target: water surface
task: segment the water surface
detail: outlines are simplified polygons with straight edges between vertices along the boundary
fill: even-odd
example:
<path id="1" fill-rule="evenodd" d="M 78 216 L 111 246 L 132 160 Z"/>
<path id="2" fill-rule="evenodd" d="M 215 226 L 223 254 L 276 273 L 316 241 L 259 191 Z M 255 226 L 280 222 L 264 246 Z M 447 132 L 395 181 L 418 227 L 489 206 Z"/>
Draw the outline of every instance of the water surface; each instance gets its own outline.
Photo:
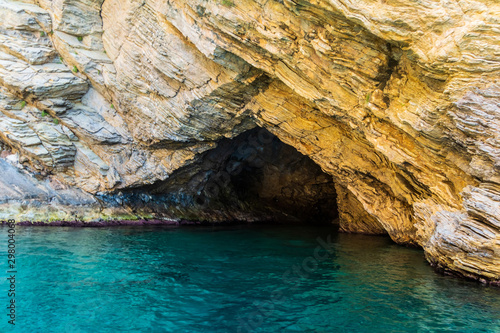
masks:
<path id="1" fill-rule="evenodd" d="M 309 227 L 270 227 L 254 226 L 225 228 L 195 227 L 168 228 L 164 227 L 66 228 L 34 227 L 17 228 L 17 269 L 16 294 L 17 314 L 15 331 L 7 325 L 6 309 L 1 316 L 0 332 L 250 332 L 500 332 L 500 289 L 437 274 L 426 263 L 421 250 L 397 246 L 385 237 L 339 234 L 327 228 Z M 313 260 L 320 236 L 324 241 L 330 233 L 334 249 L 330 254 L 322 250 L 316 253 L 319 261 Z M 6 308 L 8 283 L 3 277 L 0 281 L 2 309 Z M 7 247 L 7 229 L 0 227 L 0 246 Z M 7 271 L 5 249 L 2 273 Z"/>

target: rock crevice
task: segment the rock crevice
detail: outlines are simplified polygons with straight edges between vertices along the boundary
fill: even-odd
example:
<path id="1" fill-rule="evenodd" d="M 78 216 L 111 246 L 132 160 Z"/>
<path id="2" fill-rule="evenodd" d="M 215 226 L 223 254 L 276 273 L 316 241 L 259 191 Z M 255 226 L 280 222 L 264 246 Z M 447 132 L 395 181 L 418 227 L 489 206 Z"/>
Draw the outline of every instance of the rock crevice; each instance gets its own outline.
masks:
<path id="1" fill-rule="evenodd" d="M 500 6 L 495 0 L 436 2 L 312 0 L 308 1 L 104 0 L 19 1 L 0 0 L 0 139 L 4 146 L 3 157 L 11 166 L 79 192 L 98 200 L 100 209 L 86 209 L 81 218 L 88 220 L 124 216 L 163 216 L 218 221 L 231 218 L 251 221 L 285 217 L 277 212 L 313 204 L 321 214 L 306 210 L 310 216 L 334 218 L 327 206 L 338 207 L 342 231 L 387 234 L 398 243 L 422 246 L 429 261 L 439 269 L 494 283 L 500 281 L 500 77 Z M 238 155 L 253 141 L 252 147 L 266 166 L 257 170 L 247 164 L 244 176 L 213 180 Z M 265 155 L 267 147 L 250 138 L 258 126 L 276 137 L 274 156 Z M 209 184 L 220 182 L 218 195 L 205 196 Z M 2 210 L 0 217 L 6 219 L 17 211 L 13 210 Z M 297 212 L 289 215 L 291 220 L 305 219 Z M 256 206 L 278 201 L 257 212 Z"/>

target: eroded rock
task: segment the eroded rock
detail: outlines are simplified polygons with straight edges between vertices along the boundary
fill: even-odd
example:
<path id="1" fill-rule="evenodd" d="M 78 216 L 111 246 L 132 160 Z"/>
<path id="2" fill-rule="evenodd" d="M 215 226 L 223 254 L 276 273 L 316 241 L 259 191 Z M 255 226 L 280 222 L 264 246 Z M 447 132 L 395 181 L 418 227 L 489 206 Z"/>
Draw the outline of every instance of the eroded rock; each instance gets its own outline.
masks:
<path id="1" fill-rule="evenodd" d="M 41 1 L 37 4 L 0 0 L 0 140 L 19 154 L 22 164 L 56 178 L 63 184 L 100 196 L 105 210 L 124 205 L 141 213 L 219 221 L 225 218 L 252 220 L 275 216 L 272 209 L 258 213 L 248 201 L 238 196 L 238 186 L 271 202 L 278 189 L 282 202 L 305 202 L 325 191 L 314 192 L 309 185 L 335 182 L 342 231 L 388 234 L 395 242 L 422 246 L 429 261 L 441 269 L 490 282 L 500 281 L 500 139 L 500 20 L 500 4 L 493 0 L 441 2 L 431 1 L 266 1 L 186 1 L 84 0 Z M 278 160 L 267 159 L 267 172 L 235 187 L 222 186 L 230 197 L 212 199 L 203 209 L 195 204 L 216 169 L 220 169 L 234 152 L 224 148 L 225 141 L 236 138 L 258 126 L 264 128 L 311 160 L 328 175 L 328 180 L 299 182 L 293 172 L 283 172 L 293 161 L 277 153 Z M 295 169 L 314 174 L 312 166 Z M 269 188 L 256 190 L 263 181 Z M 217 163 L 205 160 L 215 154 Z M 278 173 L 288 175 L 276 181 Z M 83 219 L 96 219 L 91 213 Z"/>

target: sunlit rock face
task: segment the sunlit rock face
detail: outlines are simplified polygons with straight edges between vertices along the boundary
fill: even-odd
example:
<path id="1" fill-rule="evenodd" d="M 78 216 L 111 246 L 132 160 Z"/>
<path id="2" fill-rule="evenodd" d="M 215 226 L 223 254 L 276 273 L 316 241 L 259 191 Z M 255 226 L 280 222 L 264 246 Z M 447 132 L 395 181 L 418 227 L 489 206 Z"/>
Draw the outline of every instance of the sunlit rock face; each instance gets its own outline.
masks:
<path id="1" fill-rule="evenodd" d="M 251 220 L 278 216 L 270 211 L 285 211 L 291 202 L 330 202 L 336 191 L 341 231 L 387 234 L 398 243 L 422 246 L 429 261 L 439 269 L 487 281 L 500 281 L 500 3 L 494 0 L 460 1 L 309 0 L 305 1 L 275 0 L 184 0 L 180 1 L 134 0 L 37 0 L 25 2 L 0 0 L 0 138 L 5 148 L 1 155 L 17 168 L 69 189 L 100 198 L 100 209 L 83 212 L 83 219 L 107 218 L 123 214 L 141 215 L 141 209 L 129 210 L 120 198 L 131 192 L 167 196 L 162 209 L 149 207 L 153 214 L 219 221 L 224 217 Z M 236 177 L 215 196 L 205 196 L 205 185 L 210 183 L 210 172 L 226 167 L 239 141 L 227 144 L 243 133 L 249 134 L 255 126 L 266 129 L 279 140 L 314 162 L 300 158 L 293 160 L 283 153 L 247 177 Z M 284 206 L 274 205 L 264 213 L 255 214 L 244 204 L 261 197 L 266 202 L 285 186 L 302 196 L 282 194 Z M 318 176 L 325 189 L 311 191 L 312 180 L 297 182 L 299 171 Z M 213 199 L 226 192 L 239 198 L 233 202 Z M 222 158 L 217 163 L 206 160 L 214 154 Z M 290 172 L 279 182 L 275 178 L 285 170 Z M 335 218 L 328 213 L 309 216 Z M 296 169 L 285 167 L 301 160 Z M 1 218 L 11 218 L 8 214 L 2 209 Z M 223 154 L 225 144 L 232 147 Z"/>

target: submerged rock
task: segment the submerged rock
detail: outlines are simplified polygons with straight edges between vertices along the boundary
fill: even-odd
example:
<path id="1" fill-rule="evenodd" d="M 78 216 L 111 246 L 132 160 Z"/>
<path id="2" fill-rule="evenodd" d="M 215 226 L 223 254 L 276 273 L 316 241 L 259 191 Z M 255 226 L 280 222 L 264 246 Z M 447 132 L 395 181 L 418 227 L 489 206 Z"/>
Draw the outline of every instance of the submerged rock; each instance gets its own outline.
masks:
<path id="1" fill-rule="evenodd" d="M 25 2 L 0 0 L 0 140 L 5 146 L 0 165 L 10 178 L 2 180 L 1 219 L 65 220 L 74 206 L 81 220 L 157 217 L 211 221 L 234 219 L 246 221 L 282 219 L 292 221 L 312 219 L 335 220 L 338 204 L 341 231 L 386 234 L 398 243 L 422 246 L 429 261 L 440 269 L 491 282 L 500 280 L 500 76 L 500 3 L 490 0 L 466 2 L 315 1 L 138 1 L 126 0 L 89 1 L 75 0 Z M 264 128 L 277 138 L 270 141 L 255 139 L 256 127 Z M 50 188 L 49 183 L 58 183 L 64 190 Z"/>

